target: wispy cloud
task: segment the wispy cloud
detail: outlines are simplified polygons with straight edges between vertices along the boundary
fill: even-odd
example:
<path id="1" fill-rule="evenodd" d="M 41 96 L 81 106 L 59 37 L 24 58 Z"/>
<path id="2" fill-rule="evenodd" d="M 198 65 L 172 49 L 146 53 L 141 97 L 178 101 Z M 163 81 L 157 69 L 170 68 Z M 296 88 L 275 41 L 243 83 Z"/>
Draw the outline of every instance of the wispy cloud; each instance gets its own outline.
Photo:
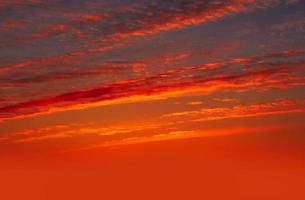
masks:
<path id="1" fill-rule="evenodd" d="M 153 99 L 161 95 L 167 96 L 178 95 L 194 91 L 202 93 L 208 93 L 222 89 L 239 91 L 252 90 L 269 90 L 273 88 L 284 88 L 304 85 L 304 76 L 294 75 L 295 73 L 304 71 L 305 66 L 303 60 L 293 61 L 281 61 L 280 63 L 276 61 L 269 61 L 269 59 L 290 57 L 295 55 L 297 51 L 289 51 L 282 53 L 275 53 L 262 56 L 240 59 L 234 59 L 226 62 L 206 64 L 192 67 L 179 68 L 141 78 L 120 81 L 103 85 L 101 87 L 85 90 L 66 93 L 51 97 L 38 99 L 7 106 L 0 108 L 0 118 L 5 119 L 27 116 L 27 115 L 58 111 L 63 111 L 67 110 L 87 107 L 91 105 L 97 105 L 117 103 L 117 101 L 125 100 L 142 101 L 144 96 Z M 250 68 L 247 66 L 250 64 L 256 68 Z"/>
<path id="2" fill-rule="evenodd" d="M 70 137 L 72 136 L 64 134 L 58 133 L 60 134 L 49 134 L 41 136 L 31 137 L 26 138 L 22 139 L 19 139 L 13 142 L 17 143 L 23 143 L 32 142 L 44 140 L 55 139 L 60 139 Z"/>
<path id="3" fill-rule="evenodd" d="M 101 148 L 117 147 L 121 146 L 138 144 L 145 143 L 165 141 L 172 140 L 186 139 L 193 138 L 212 137 L 229 136 L 227 135 L 243 134 L 260 133 L 266 131 L 275 130 L 279 130 L 282 126 L 245 126 L 239 126 L 241 127 L 215 129 L 201 130 L 196 130 L 174 131 L 166 132 L 163 134 L 157 134 L 149 136 L 142 136 L 125 138 L 120 140 L 107 141 L 100 144 L 90 146 L 78 149 L 70 149 L 63 152 L 78 151 L 83 151 Z"/>
<path id="4" fill-rule="evenodd" d="M 223 119 L 238 118 L 253 117 L 265 115 L 274 115 L 290 113 L 300 113 L 305 112 L 305 100 L 281 100 L 279 101 L 262 103 L 258 103 L 247 105 L 242 105 L 244 104 L 237 105 L 230 107 L 220 107 L 204 108 L 200 110 L 187 111 L 183 112 L 176 112 L 163 115 L 161 118 L 168 118 L 173 119 L 173 118 L 185 120 L 196 121 L 207 121 Z"/>
<path id="5" fill-rule="evenodd" d="M 1 134 L 0 141 L 4 143 L 15 143 L 18 147 L 39 145 L 52 141 L 74 141 L 82 139 L 82 144 L 87 142 L 94 147 L 127 144 L 222 134 L 229 132 L 235 133 L 246 132 L 246 128 L 221 130 L 206 130 L 204 125 L 242 118 L 254 122 L 258 117 L 267 118 L 274 115 L 304 113 L 304 96 L 301 92 L 305 87 L 304 32 L 303 2 L 294 0 L 170 0 L 140 1 L 136 0 L 120 1 L 92 0 L 83 1 L 45 0 L 0 0 L 0 112 Z M 118 110 L 118 114 L 109 116 L 103 113 L 103 120 L 92 119 L 102 110 Z M 134 106 L 145 107 L 145 111 L 133 112 L 128 111 Z M 77 116 L 74 123 L 74 113 L 90 113 L 90 117 Z M 128 119 L 123 124 L 121 117 L 123 116 Z M 107 107 L 100 108 L 107 105 L 116 105 Z M 259 100 L 264 95 L 263 102 Z M 94 122 L 87 124 L 90 119 Z"/>
<path id="6" fill-rule="evenodd" d="M 177 1 L 166 2 L 162 1 L 150 2 L 144 2 L 141 4 L 131 5 L 123 10 L 120 8 L 112 8 L 112 10 L 107 12 L 103 11 L 90 11 L 93 13 L 82 13 L 81 9 L 74 9 L 68 12 L 61 8 L 61 1 L 56 2 L 38 1 L 16 1 L 2 3 L 3 6 L 26 5 L 37 4 L 41 6 L 34 7 L 38 14 L 46 15 L 46 19 L 42 22 L 39 18 L 21 19 L 27 21 L 34 23 L 27 29 L 41 30 L 32 33 L 24 38 L 16 38 L 12 39 L 10 44 L 6 44 L 6 46 L 15 45 L 16 41 L 43 40 L 61 37 L 64 40 L 69 40 L 71 36 L 88 39 L 82 41 L 81 39 L 79 50 L 71 50 L 67 53 L 61 53 L 60 55 L 29 60 L 28 58 L 24 63 L 16 63 L 0 67 L 0 71 L 16 69 L 37 64 L 43 65 L 64 59 L 73 58 L 85 57 L 89 54 L 99 53 L 116 47 L 128 38 L 149 35 L 180 28 L 203 23 L 219 19 L 231 14 L 242 12 L 257 8 L 264 8 L 276 5 L 282 1 L 254 1 L 250 0 L 240 1 L 196 1 L 192 0 L 183 2 Z M 21 25 L 21 21 L 11 19 L 3 26 L 11 26 L 15 27 Z M 53 22 L 54 15 L 61 16 L 63 22 L 57 23 Z M 51 4 L 54 9 L 45 12 L 43 4 Z M 93 8 L 89 7 L 89 11 Z M 9 41 L 8 38 L 5 42 Z"/>

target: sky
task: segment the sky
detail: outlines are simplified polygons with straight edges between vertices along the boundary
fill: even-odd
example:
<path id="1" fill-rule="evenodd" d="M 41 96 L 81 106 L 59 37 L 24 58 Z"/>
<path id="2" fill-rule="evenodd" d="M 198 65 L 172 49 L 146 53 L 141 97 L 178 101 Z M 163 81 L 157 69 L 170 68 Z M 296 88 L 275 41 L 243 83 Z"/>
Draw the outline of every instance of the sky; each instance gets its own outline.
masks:
<path id="1" fill-rule="evenodd" d="M 209 199 L 305 199 L 300 185 L 305 184 L 305 33 L 305 0 L 86 0 L 0 0 L 0 175 L 4 178 L 0 185 L 5 190 L 4 199 L 99 199 L 103 197 L 110 199 L 179 199 L 201 199 L 205 196 Z"/>

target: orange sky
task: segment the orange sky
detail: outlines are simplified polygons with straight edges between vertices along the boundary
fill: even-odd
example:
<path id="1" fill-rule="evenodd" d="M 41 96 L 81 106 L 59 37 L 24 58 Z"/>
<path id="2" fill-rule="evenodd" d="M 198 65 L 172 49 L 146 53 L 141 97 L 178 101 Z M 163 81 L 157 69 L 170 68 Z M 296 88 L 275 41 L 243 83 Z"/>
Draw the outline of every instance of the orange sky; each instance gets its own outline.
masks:
<path id="1" fill-rule="evenodd" d="M 0 199 L 133 199 L 305 199 L 301 186 L 305 183 L 304 121 L 305 117 L 305 33 L 304 0 L 241 0 L 237 1 L 183 0 L 140 0 L 51 0 L 24 0 L 0 1 Z"/>

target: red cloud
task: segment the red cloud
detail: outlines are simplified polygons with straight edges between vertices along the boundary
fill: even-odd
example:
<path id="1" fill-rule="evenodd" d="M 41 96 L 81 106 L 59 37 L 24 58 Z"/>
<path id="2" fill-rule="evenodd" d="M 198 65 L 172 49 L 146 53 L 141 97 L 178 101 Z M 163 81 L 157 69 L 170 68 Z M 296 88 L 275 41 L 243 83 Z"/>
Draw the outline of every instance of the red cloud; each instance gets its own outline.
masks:
<path id="1" fill-rule="evenodd" d="M 206 91 L 213 91 L 221 89 L 250 90 L 248 89 L 264 90 L 268 90 L 272 88 L 282 88 L 284 84 L 287 87 L 300 85 L 304 85 L 304 77 L 292 75 L 294 73 L 304 71 L 305 66 L 303 62 L 289 62 L 281 64 L 275 63 L 265 63 L 260 61 L 255 64 L 257 68 L 245 71 L 243 70 L 238 73 L 225 70 L 231 65 L 225 64 L 215 64 L 196 67 L 189 67 L 175 70 L 171 70 L 142 78 L 135 79 L 106 84 L 100 87 L 86 90 L 67 93 L 52 97 L 39 99 L 7 106 L 0 108 L 0 115 L 2 119 L 18 117 L 22 117 L 23 115 L 36 114 L 59 110 L 64 110 L 76 108 L 84 104 L 88 106 L 97 102 L 109 102 L 129 98 L 135 98 L 139 96 L 146 96 L 153 99 L 157 95 L 193 90 Z M 222 69 L 218 74 L 210 75 L 210 71 L 216 69 Z M 206 72 L 202 75 L 196 74 L 199 72 Z M 230 63 L 235 65 L 234 61 L 228 61 Z M 194 73 L 191 77 L 188 73 Z"/>

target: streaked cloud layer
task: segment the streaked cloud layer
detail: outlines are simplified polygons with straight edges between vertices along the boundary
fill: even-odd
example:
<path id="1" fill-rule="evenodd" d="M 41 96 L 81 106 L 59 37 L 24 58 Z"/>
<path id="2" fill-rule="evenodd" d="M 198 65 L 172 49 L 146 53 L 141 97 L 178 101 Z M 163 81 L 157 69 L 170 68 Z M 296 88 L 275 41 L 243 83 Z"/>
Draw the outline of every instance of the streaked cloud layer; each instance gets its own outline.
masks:
<path id="1" fill-rule="evenodd" d="M 126 1 L 70 0 L 15 0 L 13 1 L 0 1 L 1 20 L 0 25 L 0 142 L 6 150 L 19 148 L 35 149 L 43 142 L 48 150 L 56 149 L 61 151 L 146 142 L 212 135 L 222 135 L 221 132 L 239 133 L 254 130 L 272 131 L 284 126 L 291 127 L 304 117 L 305 105 L 305 41 L 303 36 L 305 33 L 304 2 L 292 0 L 238 0 L 226 1 L 192 0 L 146 1 L 130 0 Z M 226 126 L 227 122 L 236 123 L 240 120 L 246 120 L 245 124 L 239 128 Z M 269 122 L 264 126 L 258 126 L 260 120 Z M 279 127 L 276 122 L 280 117 L 282 123 Z M 210 127 L 209 123 L 215 123 L 216 129 Z"/>

